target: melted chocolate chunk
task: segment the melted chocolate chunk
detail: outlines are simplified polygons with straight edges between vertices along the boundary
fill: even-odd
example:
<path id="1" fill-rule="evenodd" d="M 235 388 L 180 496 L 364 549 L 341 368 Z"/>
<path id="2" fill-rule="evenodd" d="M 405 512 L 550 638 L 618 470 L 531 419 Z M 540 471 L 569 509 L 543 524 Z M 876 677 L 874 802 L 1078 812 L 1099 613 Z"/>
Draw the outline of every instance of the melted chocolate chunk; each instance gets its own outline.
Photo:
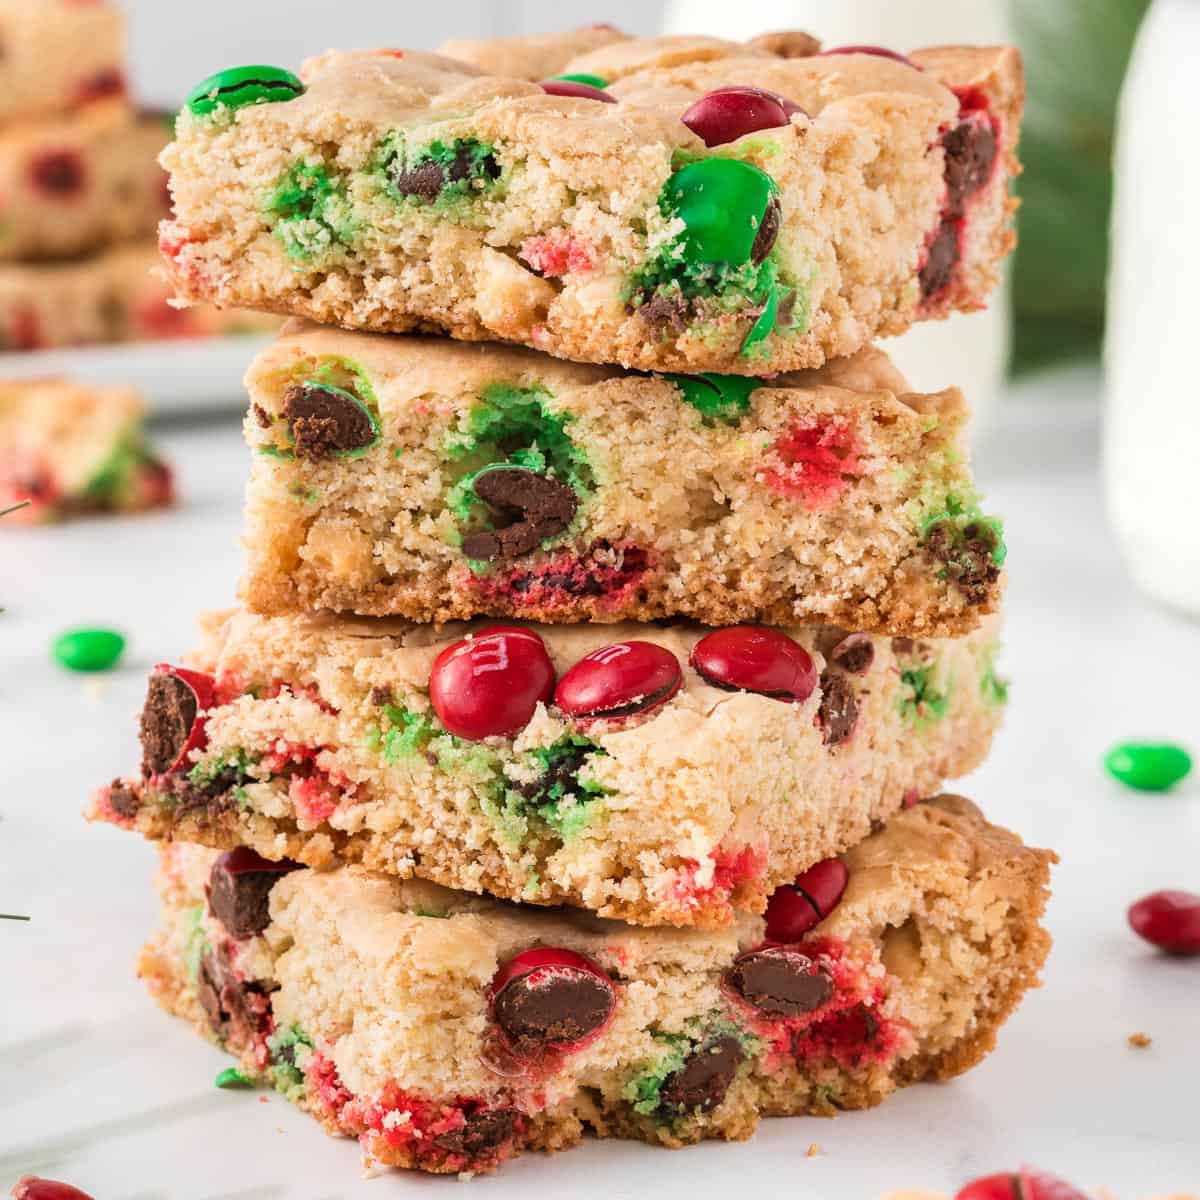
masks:
<path id="1" fill-rule="evenodd" d="M 984 115 L 975 115 L 963 121 L 946 135 L 943 140 L 945 155 L 945 178 L 947 186 L 946 215 L 957 219 L 964 214 L 966 201 L 985 184 L 990 178 L 997 151 L 995 132 L 990 121 Z"/>
<path id="2" fill-rule="evenodd" d="M 829 658 L 831 663 L 851 675 L 861 675 L 866 673 L 873 663 L 875 652 L 874 644 L 868 634 L 850 634 L 830 650 Z"/>
<path id="3" fill-rule="evenodd" d="M 208 892 L 208 910 L 234 938 L 241 939 L 261 933 L 270 924 L 269 895 L 272 887 L 284 875 L 296 869 L 298 865 L 287 860 L 276 862 L 265 859 L 246 846 L 222 854 L 214 863 L 210 874 Z"/>
<path id="4" fill-rule="evenodd" d="M 839 745 L 850 737 L 857 723 L 859 712 L 855 689 L 841 673 L 826 671 L 821 676 L 822 697 L 818 712 L 818 721 L 823 731 L 823 742 L 829 746 Z"/>
<path id="5" fill-rule="evenodd" d="M 114 780 L 109 790 L 109 804 L 113 812 L 126 819 L 135 817 L 141 806 L 140 799 L 134 791 L 119 780 Z"/>
<path id="6" fill-rule="evenodd" d="M 996 534 L 986 526 L 974 522 L 963 528 L 960 535 L 951 522 L 941 522 L 932 528 L 926 542 L 926 548 L 933 557 L 944 565 L 947 578 L 959 587 L 969 605 L 976 606 L 986 603 L 1000 574 L 1000 569 L 994 560 Z"/>
<path id="7" fill-rule="evenodd" d="M 757 235 L 751 249 L 751 262 L 756 265 L 763 262 L 776 242 L 780 228 L 782 217 L 781 204 L 776 196 L 771 196 L 761 220 Z"/>
<path id="8" fill-rule="evenodd" d="M 184 749 L 197 714 L 197 700 L 191 688 L 178 677 L 159 672 L 150 676 L 147 695 L 140 719 L 140 734 L 143 751 L 142 771 L 146 777 L 168 771 Z"/>
<path id="9" fill-rule="evenodd" d="M 742 1046 L 736 1038 L 726 1035 L 704 1043 L 693 1052 L 679 1069 L 664 1080 L 660 1093 L 660 1106 L 675 1112 L 712 1111 L 722 1102 L 744 1056 Z"/>
<path id="10" fill-rule="evenodd" d="M 811 959 L 795 950 L 780 948 L 767 948 L 744 955 L 735 962 L 729 973 L 729 983 L 745 1000 L 766 1015 L 786 1018 L 813 1012 L 831 999 L 834 991 L 831 979 Z"/>
<path id="11" fill-rule="evenodd" d="M 537 804 L 572 795 L 584 800 L 585 794 L 579 783 L 578 773 L 586 760 L 597 749 L 590 745 L 569 745 L 551 758 L 544 773 L 534 780 L 516 785 L 516 789 L 525 799 Z"/>
<path id="12" fill-rule="evenodd" d="M 479 158 L 468 147 L 462 147 L 449 162 L 427 160 L 406 168 L 398 157 L 389 171 L 392 184 L 400 194 L 414 197 L 426 203 L 434 202 L 447 185 L 467 181 L 475 178 L 491 181 L 498 179 L 501 173 L 500 165 L 491 153 Z"/>
<path id="13" fill-rule="evenodd" d="M 646 301 L 636 308 L 637 315 L 657 330 L 669 330 L 677 335 L 684 333 L 689 326 L 691 314 L 691 304 L 677 291 L 670 290 L 657 292 Z"/>
<path id="14" fill-rule="evenodd" d="M 486 561 L 518 557 L 538 547 L 541 542 L 558 534 L 569 526 L 578 507 L 578 498 L 571 487 L 520 467 L 498 467 L 481 472 L 473 482 L 473 492 L 493 510 L 495 529 L 468 534 L 463 540 L 463 551 L 469 558 Z"/>
<path id="15" fill-rule="evenodd" d="M 271 427 L 273 420 L 271 416 L 261 405 L 254 403 L 251 407 L 251 411 L 257 424 L 262 428 L 266 429 Z"/>
<path id="16" fill-rule="evenodd" d="M 379 707 L 386 706 L 394 704 L 395 697 L 393 688 L 389 685 L 377 685 L 372 688 L 370 695 L 370 700 L 373 705 Z"/>
<path id="17" fill-rule="evenodd" d="M 206 950 L 200 961 L 197 979 L 197 998 L 209 1021 L 211 1028 L 225 1044 L 242 1048 L 267 1029 L 269 1002 L 261 985 L 239 981 L 223 950 Z"/>
<path id="18" fill-rule="evenodd" d="M 367 448 L 378 440 L 378 432 L 367 410 L 346 392 L 310 383 L 292 384 L 283 394 L 282 411 L 289 424 L 289 430 L 297 457 L 317 460 L 333 455 Z"/>
<path id="19" fill-rule="evenodd" d="M 516 1109 L 492 1109 L 467 1116 L 464 1127 L 440 1135 L 435 1138 L 435 1144 L 451 1154 L 473 1157 L 494 1151 L 513 1138 L 520 1117 Z"/>
<path id="20" fill-rule="evenodd" d="M 928 299 L 942 290 L 949 284 L 960 255 L 959 227 L 956 221 L 947 219 L 943 221 L 927 253 L 927 258 L 919 273 L 922 298 Z"/>
<path id="21" fill-rule="evenodd" d="M 604 981 L 585 971 L 558 967 L 552 971 L 541 969 L 513 979 L 497 995 L 494 1002 L 494 1013 L 497 1024 L 519 1045 L 528 1046 L 578 1042 L 604 1024 L 614 1004 L 612 989 Z"/>

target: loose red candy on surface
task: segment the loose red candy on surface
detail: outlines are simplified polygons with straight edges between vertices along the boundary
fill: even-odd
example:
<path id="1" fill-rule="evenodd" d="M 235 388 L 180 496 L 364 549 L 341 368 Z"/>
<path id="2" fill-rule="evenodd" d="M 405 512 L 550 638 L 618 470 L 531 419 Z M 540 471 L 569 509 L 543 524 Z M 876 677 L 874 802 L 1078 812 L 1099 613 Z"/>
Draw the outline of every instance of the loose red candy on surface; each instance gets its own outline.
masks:
<path id="1" fill-rule="evenodd" d="M 1003 1172 L 980 1178 L 969 1183 L 956 1194 L 955 1200 L 1090 1200 L 1087 1195 L 1067 1182 L 1040 1170 L 1026 1167 L 1014 1172 Z"/>
<path id="2" fill-rule="evenodd" d="M 20 1179 L 14 1187 L 11 1194 L 14 1200 L 92 1200 L 91 1196 L 77 1188 L 65 1183 L 31 1176 L 27 1176 Z"/>
<path id="3" fill-rule="evenodd" d="M 214 678 L 205 673 L 161 663 L 156 665 L 150 678 L 146 700 L 141 715 L 141 738 L 143 749 L 143 769 L 146 775 L 162 774 L 182 768 L 192 750 L 201 749 L 207 744 L 206 712 L 216 704 Z"/>
<path id="4" fill-rule="evenodd" d="M 882 47 L 869 45 L 847 45 L 821 51 L 818 55 L 820 57 L 851 54 L 861 54 L 887 58 L 901 63 L 914 69 L 921 69 L 910 59 L 906 56 L 890 49 Z"/>
<path id="5" fill-rule="evenodd" d="M 679 662 L 670 651 L 656 644 L 642 641 L 629 641 L 604 646 L 580 659 L 561 679 L 555 692 L 555 704 L 571 717 L 617 718 L 646 712 L 668 701 L 678 691 L 683 679 Z"/>
<path id="6" fill-rule="evenodd" d="M 790 637 L 775 630 L 757 626 L 736 626 L 716 631 L 700 640 L 692 649 L 690 660 L 692 667 L 710 684 L 725 690 L 754 692 L 787 702 L 804 702 L 817 686 L 818 673 L 809 653 Z"/>
<path id="7" fill-rule="evenodd" d="M 588 99 L 608 103 L 617 103 L 617 98 L 604 90 L 587 84 L 569 80 L 547 80 L 539 83 L 539 87 L 547 94 L 557 96 Z"/>
<path id="8" fill-rule="evenodd" d="M 841 900 L 849 877 L 849 872 L 842 860 L 836 857 L 825 860 L 798 876 L 792 884 L 781 886 L 771 895 L 766 912 L 766 937 L 770 942 L 793 943 L 828 916 Z"/>
<path id="9" fill-rule="evenodd" d="M 486 629 L 445 649 L 434 662 L 429 681 L 431 703 L 445 728 L 455 735 L 475 741 L 489 737 L 514 733 L 530 721 L 539 702 L 549 702 L 554 690 L 555 670 L 540 636 L 527 629 L 502 626 Z"/>
<path id="10" fill-rule="evenodd" d="M 1163 890 L 1148 895 L 1131 905 L 1128 911 L 1129 924 L 1138 935 L 1169 954 L 1189 956 L 1200 954 L 1200 895 L 1179 890 Z"/>
<path id="11" fill-rule="evenodd" d="M 546 947 L 522 952 L 505 964 L 494 977 L 488 994 L 492 1018 L 516 1045 L 528 1048 L 566 1048 L 583 1040 L 607 1024 L 616 1003 L 615 990 L 607 974 L 598 965 L 581 954 L 562 948 Z"/>
<path id="12" fill-rule="evenodd" d="M 790 111 L 798 111 L 798 107 L 771 92 L 751 86 L 731 86 L 714 90 L 696 101 L 684 111 L 680 119 L 710 147 L 729 143 L 751 132 L 789 125 Z"/>

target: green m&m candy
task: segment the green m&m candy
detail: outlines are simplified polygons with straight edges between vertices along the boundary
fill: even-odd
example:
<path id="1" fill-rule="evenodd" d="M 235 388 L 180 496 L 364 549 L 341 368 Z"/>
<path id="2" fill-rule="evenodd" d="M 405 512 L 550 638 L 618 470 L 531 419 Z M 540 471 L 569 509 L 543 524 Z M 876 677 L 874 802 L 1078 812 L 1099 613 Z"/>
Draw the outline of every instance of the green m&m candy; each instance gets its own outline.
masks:
<path id="1" fill-rule="evenodd" d="M 53 654 L 59 664 L 73 671 L 88 672 L 107 670 L 115 665 L 125 648 L 125 638 L 114 630 L 81 628 L 64 632 L 53 642 Z"/>
<path id="2" fill-rule="evenodd" d="M 221 107 L 233 109 L 260 104 L 288 101 L 302 95 L 306 89 L 300 79 L 291 72 L 281 68 L 265 65 L 249 65 L 225 70 L 212 75 L 193 88 L 186 100 L 186 106 L 193 115 L 202 116 L 211 114 Z"/>
<path id="3" fill-rule="evenodd" d="M 670 374 L 665 377 L 682 392 L 684 399 L 707 419 L 718 419 L 733 423 L 748 411 L 751 393 L 761 385 L 761 380 L 752 377 L 719 375 L 714 373 L 704 373 L 697 376 Z"/>
<path id="4" fill-rule="evenodd" d="M 219 1072 L 214 1081 L 216 1087 L 222 1089 L 249 1089 L 255 1086 L 254 1080 L 235 1067 L 228 1067 Z"/>
<path id="5" fill-rule="evenodd" d="M 569 73 L 551 77 L 555 80 L 565 82 L 573 82 L 600 89 L 606 88 L 608 84 L 607 80 L 600 76 L 587 73 Z"/>
<path id="6" fill-rule="evenodd" d="M 761 169 L 739 160 L 715 157 L 691 163 L 674 173 L 663 186 L 661 207 L 683 219 L 682 247 L 684 260 L 688 265 L 721 264 L 738 267 L 750 262 L 762 262 L 774 243 L 779 228 L 779 206 L 776 183 Z"/>
<path id="7" fill-rule="evenodd" d="M 1106 768 L 1111 775 L 1130 788 L 1143 791 L 1165 791 L 1184 779 L 1189 774 L 1192 764 L 1191 756 L 1182 747 L 1168 743 L 1127 742 L 1110 749 L 1104 760 Z"/>

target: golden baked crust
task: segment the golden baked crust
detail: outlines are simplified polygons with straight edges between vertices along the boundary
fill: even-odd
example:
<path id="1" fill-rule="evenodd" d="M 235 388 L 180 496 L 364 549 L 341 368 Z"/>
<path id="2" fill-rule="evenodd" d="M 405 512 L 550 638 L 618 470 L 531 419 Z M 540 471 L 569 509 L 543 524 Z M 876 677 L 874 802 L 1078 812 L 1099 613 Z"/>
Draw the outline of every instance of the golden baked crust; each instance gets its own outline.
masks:
<path id="1" fill-rule="evenodd" d="M 185 113 L 163 161 L 171 173 L 178 220 L 163 226 L 162 244 L 179 296 L 306 316 L 323 324 L 383 332 L 444 331 L 459 339 L 516 341 L 564 358 L 656 370 L 764 375 L 820 365 L 922 320 L 984 305 L 1010 241 L 1008 194 L 1019 124 L 1020 58 L 1010 48 L 934 51 L 929 71 L 868 55 L 780 57 L 765 47 L 704 38 L 613 39 L 560 65 L 606 79 L 617 104 L 546 95 L 528 79 L 484 74 L 468 63 L 412 51 L 322 55 L 303 69 L 308 91 L 296 99 L 197 118 Z M 687 227 L 662 189 L 674 172 L 695 159 L 734 156 L 772 177 L 781 209 L 780 233 L 764 261 L 692 277 L 678 264 L 679 239 Z M 726 84 L 752 84 L 785 94 L 803 107 L 786 127 L 764 130 L 709 151 L 678 116 L 697 97 Z M 948 159 L 941 139 L 960 127 L 987 128 L 997 151 L 980 169 L 963 216 L 946 215 Z M 552 38 L 523 71 L 560 61 Z M 467 57 L 488 58 L 477 45 Z M 512 58 L 501 46 L 496 64 Z"/>
<path id="2" fill-rule="evenodd" d="M 246 377 L 251 403 L 244 430 L 254 455 L 247 499 L 245 604 L 266 615 L 325 610 L 437 622 L 491 615 L 552 622 L 650 620 L 683 615 L 708 625 L 826 621 L 856 630 L 920 637 L 966 634 L 999 606 L 1004 552 L 998 521 L 982 516 L 968 466 L 965 404 L 957 390 L 914 395 L 881 351 L 872 349 L 822 368 L 767 380 L 747 395 L 719 392 L 703 380 L 672 380 L 562 362 L 524 349 L 350 333 L 295 324 L 256 360 Z M 363 454 L 296 453 L 287 410 L 295 389 L 323 379 L 340 384 L 374 413 L 380 436 Z M 533 462 L 544 460 L 536 472 L 570 500 L 570 512 L 509 552 L 483 532 L 517 519 L 478 500 L 470 483 L 485 466 Z"/>
<path id="3" fill-rule="evenodd" d="M 163 931 L 145 950 L 138 968 L 161 1005 L 216 1036 L 198 996 L 215 976 L 269 997 L 271 1038 L 246 1021 L 222 1020 L 218 1035 L 254 1077 L 273 1082 L 335 1132 L 359 1137 L 369 1161 L 433 1171 L 488 1171 L 520 1149 L 564 1149 L 587 1131 L 676 1147 L 708 1138 L 751 1137 L 762 1115 L 830 1114 L 877 1104 L 899 1085 L 956 1075 L 987 1054 L 1004 1019 L 1037 978 L 1050 943 L 1040 925 L 1053 853 L 1026 848 L 1013 834 L 988 824 L 973 804 L 956 797 L 940 797 L 904 812 L 845 856 L 850 881 L 834 910 L 796 945 L 835 980 L 829 1000 L 798 1023 L 767 1016 L 739 998 L 727 972 L 737 956 L 763 947 L 764 922 L 747 915 L 725 933 L 635 929 L 570 911 L 548 913 L 347 868 L 328 873 L 293 872 L 271 887 L 269 924 L 262 933 L 236 942 L 202 905 L 214 853 L 183 844 L 163 849 L 160 882 L 166 915 Z M 553 947 L 584 955 L 615 982 L 614 1014 L 594 1037 L 534 1065 L 499 1073 L 488 988 L 498 969 L 530 947 Z M 714 1088 L 703 1108 L 679 1112 L 663 1108 L 663 1083 L 689 1052 L 718 1036 L 737 1040 L 742 1061 L 726 1088 Z M 429 1122 L 446 1118 L 454 1107 L 522 1115 L 507 1137 L 471 1156 L 441 1153 Z"/>
<path id="4" fill-rule="evenodd" d="M 966 638 L 925 641 L 870 639 L 871 662 L 853 675 L 831 659 L 845 632 L 827 626 L 793 627 L 786 631 L 811 654 L 821 682 L 802 704 L 712 687 L 687 664 L 693 646 L 708 630 L 693 625 L 537 626 L 558 678 L 588 653 L 618 641 L 649 641 L 668 650 L 682 667 L 682 688 L 668 701 L 639 717 L 613 721 L 572 721 L 556 705 L 541 705 L 517 734 L 473 743 L 447 734 L 428 699 L 430 668 L 439 654 L 472 627 L 431 628 L 398 622 L 320 618 L 260 618 L 244 612 L 213 616 L 195 666 L 215 677 L 218 696 L 203 726 L 207 743 L 175 770 L 100 790 L 91 814 L 152 836 L 229 847 L 245 843 L 270 858 L 289 857 L 320 868 L 355 861 L 377 870 L 537 904 L 569 904 L 641 924 L 726 927 L 737 910 L 762 911 L 770 891 L 814 863 L 853 845 L 911 801 L 980 764 L 1001 717 L 1004 692 L 993 671 L 999 626 L 993 618 Z M 827 712 L 846 693 L 854 698 L 845 740 L 827 742 Z"/>

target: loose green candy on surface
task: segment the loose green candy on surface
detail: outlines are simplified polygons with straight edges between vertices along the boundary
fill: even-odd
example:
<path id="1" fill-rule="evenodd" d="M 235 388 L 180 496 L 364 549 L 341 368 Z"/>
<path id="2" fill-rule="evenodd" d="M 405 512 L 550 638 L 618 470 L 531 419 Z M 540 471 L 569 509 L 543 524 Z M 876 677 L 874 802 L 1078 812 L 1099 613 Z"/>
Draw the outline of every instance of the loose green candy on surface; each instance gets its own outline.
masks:
<path id="1" fill-rule="evenodd" d="M 682 240 L 683 257 L 687 264 L 726 264 L 736 267 L 749 262 L 762 221 L 777 188 L 771 177 L 757 167 L 739 160 L 716 157 L 693 162 L 675 172 L 663 186 L 662 201 L 664 209 L 679 216 L 685 224 Z"/>
<path id="2" fill-rule="evenodd" d="M 247 65 L 218 72 L 205 79 L 190 92 L 186 100 L 186 106 L 192 114 L 199 116 L 209 115 L 221 107 L 233 109 L 257 104 L 283 102 L 296 98 L 306 90 L 301 80 L 288 70 L 267 65 Z"/>
<path id="3" fill-rule="evenodd" d="M 73 671 L 90 672 L 108 670 L 116 664 L 125 648 L 125 639 L 120 633 L 111 630 L 82 628 L 65 632 L 55 639 L 52 653 L 59 664 Z"/>
<path id="4" fill-rule="evenodd" d="M 601 76 L 587 73 L 570 73 L 553 76 L 552 80 L 577 83 L 601 89 L 607 88 L 609 82 Z"/>
<path id="5" fill-rule="evenodd" d="M 223 1089 L 238 1089 L 254 1087 L 254 1081 L 237 1068 L 231 1067 L 220 1071 L 214 1081 L 215 1087 Z"/>
<path id="6" fill-rule="evenodd" d="M 1168 743 L 1125 742 L 1116 746 L 1105 756 L 1104 764 L 1109 774 L 1130 788 L 1142 791 L 1165 791 L 1184 779 L 1191 772 L 1192 758 L 1182 747 Z"/>
<path id="7" fill-rule="evenodd" d="M 716 418 L 733 423 L 748 411 L 751 393 L 763 384 L 758 378 L 743 376 L 729 376 L 712 373 L 703 373 L 697 376 L 669 374 L 665 377 L 681 391 L 685 400 L 706 418 Z"/>

